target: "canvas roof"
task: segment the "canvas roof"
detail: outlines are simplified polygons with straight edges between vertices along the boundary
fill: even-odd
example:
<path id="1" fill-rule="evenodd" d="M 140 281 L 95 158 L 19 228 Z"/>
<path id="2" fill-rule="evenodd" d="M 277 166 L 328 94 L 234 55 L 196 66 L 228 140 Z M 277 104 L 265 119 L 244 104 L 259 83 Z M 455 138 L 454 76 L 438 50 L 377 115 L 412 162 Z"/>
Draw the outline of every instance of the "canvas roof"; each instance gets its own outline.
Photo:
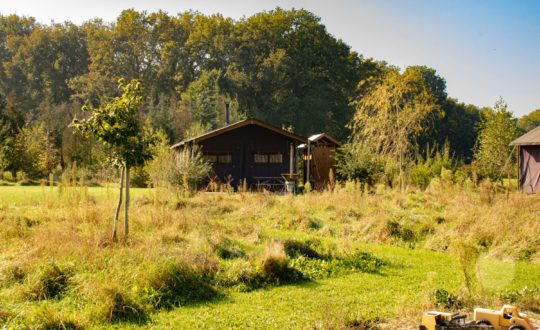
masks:
<path id="1" fill-rule="evenodd" d="M 235 129 L 249 125 L 256 125 L 270 130 L 282 135 L 284 135 L 294 140 L 305 143 L 307 140 L 306 138 L 288 131 L 273 126 L 253 118 L 242 120 L 224 127 L 211 131 L 189 139 L 184 140 L 172 146 L 171 148 L 177 148 L 182 146 L 188 143 L 192 142 L 196 143 L 207 139 L 213 137 L 217 136 Z"/>
<path id="2" fill-rule="evenodd" d="M 510 145 L 540 145 L 540 125 L 532 130 L 521 136 L 510 143 Z"/>

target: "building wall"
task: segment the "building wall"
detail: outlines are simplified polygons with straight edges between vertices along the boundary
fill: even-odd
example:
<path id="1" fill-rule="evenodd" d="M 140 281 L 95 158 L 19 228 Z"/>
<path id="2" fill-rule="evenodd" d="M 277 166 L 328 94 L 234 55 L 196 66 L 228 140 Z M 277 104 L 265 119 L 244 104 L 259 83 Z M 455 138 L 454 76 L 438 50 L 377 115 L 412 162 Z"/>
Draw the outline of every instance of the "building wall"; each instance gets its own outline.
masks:
<path id="1" fill-rule="evenodd" d="M 296 141 L 268 129 L 255 125 L 247 125 L 197 143 L 202 149 L 203 154 L 212 157 L 222 155 L 230 155 L 232 159 L 230 163 L 214 162 L 213 167 L 214 173 L 220 181 L 224 182 L 228 181 L 229 175 L 232 179 L 231 185 L 236 188 L 241 182 L 241 180 L 246 179 L 248 185 L 252 186 L 257 183 L 258 178 L 265 177 L 272 177 L 281 178 L 281 174 L 289 172 L 290 161 L 290 145 L 292 142 L 294 154 L 296 151 Z M 281 163 L 255 163 L 255 154 L 264 155 L 271 155 L 282 154 Z M 295 160 L 292 164 L 296 164 Z"/>
<path id="2" fill-rule="evenodd" d="M 530 146 L 521 146 L 519 154 L 519 168 L 520 186 L 524 192 L 529 193 L 536 193 L 540 188 L 540 146 L 534 145 Z"/>

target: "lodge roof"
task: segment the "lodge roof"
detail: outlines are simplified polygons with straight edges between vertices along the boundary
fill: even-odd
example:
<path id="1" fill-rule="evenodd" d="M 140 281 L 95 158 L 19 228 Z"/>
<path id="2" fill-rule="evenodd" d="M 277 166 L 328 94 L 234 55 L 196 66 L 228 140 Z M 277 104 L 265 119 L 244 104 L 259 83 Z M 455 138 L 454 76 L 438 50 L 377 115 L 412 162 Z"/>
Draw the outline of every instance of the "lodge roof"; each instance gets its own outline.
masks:
<path id="1" fill-rule="evenodd" d="M 539 126 L 528 132 L 516 139 L 511 142 L 510 145 L 540 145 L 540 126 Z"/>
<path id="2" fill-rule="evenodd" d="M 303 143 L 308 142 L 306 138 L 283 129 L 281 129 L 253 118 L 249 118 L 237 122 L 214 130 L 200 135 L 189 139 L 184 140 L 176 144 L 171 147 L 172 149 L 180 147 L 188 143 L 197 143 L 204 140 L 217 136 L 235 129 L 249 125 L 256 125 L 268 129 L 277 133 L 288 137 L 292 139 Z"/>

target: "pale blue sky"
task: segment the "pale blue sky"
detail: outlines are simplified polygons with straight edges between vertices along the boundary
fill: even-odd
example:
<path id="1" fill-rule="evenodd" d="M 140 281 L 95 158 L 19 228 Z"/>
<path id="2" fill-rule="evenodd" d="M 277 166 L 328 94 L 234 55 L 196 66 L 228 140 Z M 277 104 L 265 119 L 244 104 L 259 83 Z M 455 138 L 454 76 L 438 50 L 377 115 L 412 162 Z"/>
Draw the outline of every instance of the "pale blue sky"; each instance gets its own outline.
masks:
<path id="1" fill-rule="evenodd" d="M 284 0 L 251 1 L 245 0 L 222 1 L 200 0 L 171 1 L 167 0 L 98 0 L 88 1 L 76 0 L 64 1 L 48 0 L 0 0 L 0 13 L 4 15 L 14 13 L 36 17 L 39 22 L 48 23 L 52 20 L 59 22 L 67 20 L 77 23 L 96 17 L 113 22 L 122 9 L 131 8 L 150 11 L 161 9 L 173 14 L 189 9 L 194 9 L 206 14 L 219 13 L 236 19 L 279 6 L 283 8 L 304 8 L 313 12 L 320 17 L 330 33 L 344 41 L 361 54 L 402 67 L 423 64 L 433 67 L 447 80 L 448 94 L 462 101 L 482 106 L 492 106 L 499 96 L 504 98 L 517 116 L 522 115 L 540 107 L 540 1 L 530 0 L 432 0 L 337 0 L 333 1 L 311 0 L 288 1 Z"/>

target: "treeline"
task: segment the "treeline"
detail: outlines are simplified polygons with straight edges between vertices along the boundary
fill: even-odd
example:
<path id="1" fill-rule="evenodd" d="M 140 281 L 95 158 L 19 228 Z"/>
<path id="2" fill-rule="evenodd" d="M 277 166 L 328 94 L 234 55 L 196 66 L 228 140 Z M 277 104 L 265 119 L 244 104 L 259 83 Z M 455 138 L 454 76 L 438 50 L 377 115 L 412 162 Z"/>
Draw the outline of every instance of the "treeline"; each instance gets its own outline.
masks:
<path id="1" fill-rule="evenodd" d="M 230 102 L 233 120 L 251 116 L 305 135 L 324 131 L 343 141 L 352 141 L 363 134 L 359 130 L 362 116 L 376 114 L 384 124 L 400 124 L 370 110 L 369 100 L 375 101 L 374 94 L 384 95 L 384 88 L 408 88 L 403 97 L 413 99 L 422 94 L 429 95 L 430 115 L 418 123 L 422 129 L 413 130 L 415 152 L 422 154 L 434 147 L 448 146 L 455 157 L 467 163 L 472 160 L 481 121 L 491 110 L 461 103 L 447 96 L 445 80 L 432 69 L 423 66 L 409 67 L 402 72 L 387 63 L 365 58 L 327 32 L 318 17 L 305 10 L 284 10 L 278 9 L 238 20 L 190 11 L 173 16 L 163 12 L 149 13 L 126 9 L 112 24 L 96 19 L 77 25 L 68 22 L 45 25 L 36 22 L 33 18 L 14 15 L 0 16 L 0 170 L 23 177 L 42 178 L 76 163 L 95 172 L 106 163 L 107 156 L 98 144 L 81 136 L 68 125 L 75 119 L 85 117 L 80 108 L 87 102 L 97 106 L 118 95 L 118 78 L 139 80 L 144 88 L 144 100 L 139 114 L 146 127 L 162 130 L 171 143 L 220 126 L 224 123 L 224 102 Z M 392 82 L 393 77 L 404 77 L 397 85 Z"/>

